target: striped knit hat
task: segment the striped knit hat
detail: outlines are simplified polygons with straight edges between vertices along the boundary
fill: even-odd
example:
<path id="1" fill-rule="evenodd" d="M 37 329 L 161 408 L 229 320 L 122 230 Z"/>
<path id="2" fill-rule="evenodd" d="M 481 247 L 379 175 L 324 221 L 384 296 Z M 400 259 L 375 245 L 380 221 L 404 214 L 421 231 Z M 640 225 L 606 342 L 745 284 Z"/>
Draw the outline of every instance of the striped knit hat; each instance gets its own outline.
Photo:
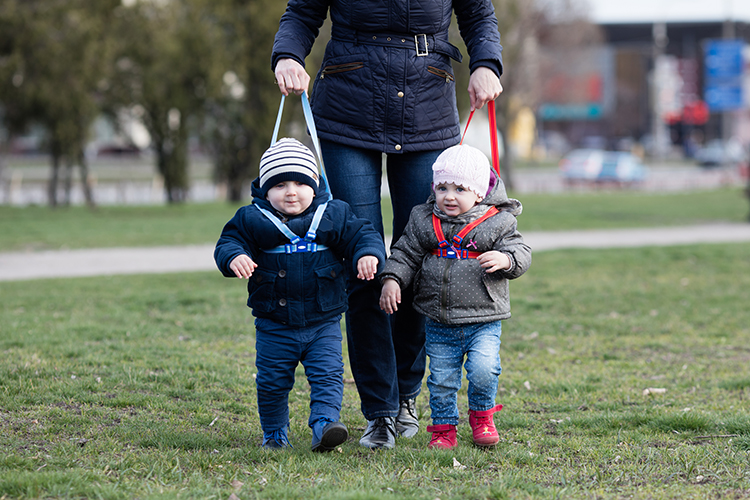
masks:
<path id="1" fill-rule="evenodd" d="M 260 160 L 259 182 L 262 195 L 264 198 L 270 188 L 281 182 L 290 181 L 296 181 L 311 186 L 317 195 L 319 180 L 317 162 L 311 150 L 294 138 L 282 138 L 265 151 Z"/>

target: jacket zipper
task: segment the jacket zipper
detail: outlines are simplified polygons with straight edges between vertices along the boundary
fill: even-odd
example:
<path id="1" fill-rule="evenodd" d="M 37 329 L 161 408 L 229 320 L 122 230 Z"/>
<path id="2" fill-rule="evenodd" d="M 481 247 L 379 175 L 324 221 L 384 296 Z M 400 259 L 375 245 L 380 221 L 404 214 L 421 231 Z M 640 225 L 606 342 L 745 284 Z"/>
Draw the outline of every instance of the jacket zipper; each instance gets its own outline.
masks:
<path id="1" fill-rule="evenodd" d="M 450 81 L 454 81 L 454 77 L 450 73 L 446 71 L 432 66 L 428 66 L 427 69 L 428 72 L 438 76 L 445 79 L 446 83 L 449 83 Z"/>
<path id="2" fill-rule="evenodd" d="M 343 64 L 326 66 L 321 72 L 320 79 L 324 78 L 327 74 L 328 75 L 354 70 L 362 68 L 365 64 L 362 62 L 352 62 Z"/>

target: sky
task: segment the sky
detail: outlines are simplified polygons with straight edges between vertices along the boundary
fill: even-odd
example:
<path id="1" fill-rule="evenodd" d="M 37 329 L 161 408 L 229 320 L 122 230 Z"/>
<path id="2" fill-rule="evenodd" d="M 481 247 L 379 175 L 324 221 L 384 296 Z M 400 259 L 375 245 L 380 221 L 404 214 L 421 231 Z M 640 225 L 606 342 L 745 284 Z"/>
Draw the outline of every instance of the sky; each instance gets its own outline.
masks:
<path id="1" fill-rule="evenodd" d="M 674 22 L 705 21 L 722 21 L 728 19 L 739 21 L 750 22 L 750 0 L 594 0 L 581 0 L 582 3 L 588 3 L 591 8 L 590 17 L 594 22 L 603 23 L 651 22 L 655 21 Z"/>

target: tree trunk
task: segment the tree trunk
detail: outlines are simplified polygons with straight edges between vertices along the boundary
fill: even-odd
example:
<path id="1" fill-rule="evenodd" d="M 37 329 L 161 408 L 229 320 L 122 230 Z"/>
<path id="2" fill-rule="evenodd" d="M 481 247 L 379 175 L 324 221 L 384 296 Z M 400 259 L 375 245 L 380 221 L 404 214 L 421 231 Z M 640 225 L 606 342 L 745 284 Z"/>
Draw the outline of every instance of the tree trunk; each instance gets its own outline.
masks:
<path id="1" fill-rule="evenodd" d="M 515 190 L 515 185 L 513 175 L 513 158 L 511 148 L 507 136 L 507 130 L 501 130 L 502 143 L 504 155 L 500 165 L 501 173 L 505 186 L 507 190 Z"/>
<path id="2" fill-rule="evenodd" d="M 64 196 L 62 205 L 66 207 L 71 205 L 71 193 L 72 189 L 73 169 L 74 168 L 72 160 L 66 157 L 65 164 L 63 183 L 64 191 Z"/>
<path id="3" fill-rule="evenodd" d="M 86 203 L 89 208 L 94 208 L 96 207 L 90 182 L 88 164 L 84 153 L 80 151 L 79 156 L 79 163 L 80 173 L 82 185 L 84 196 Z"/>
<path id="4" fill-rule="evenodd" d="M 59 149 L 56 144 L 53 143 L 51 150 L 51 175 L 48 187 L 48 202 L 51 207 L 57 207 L 57 191 L 59 178 L 59 174 L 61 155 Z"/>

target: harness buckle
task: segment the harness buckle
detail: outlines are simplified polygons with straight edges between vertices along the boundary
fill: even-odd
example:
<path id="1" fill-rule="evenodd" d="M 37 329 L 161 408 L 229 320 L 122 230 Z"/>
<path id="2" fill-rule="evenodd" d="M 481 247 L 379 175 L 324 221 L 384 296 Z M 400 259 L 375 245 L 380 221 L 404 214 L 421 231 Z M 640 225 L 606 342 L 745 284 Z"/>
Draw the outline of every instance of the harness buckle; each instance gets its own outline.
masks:
<path id="1" fill-rule="evenodd" d="M 417 34 L 419 35 L 414 35 L 416 54 L 419 57 L 426 56 L 429 54 L 427 36 L 426 34 Z M 424 52 L 420 51 L 419 40 L 421 39 L 418 37 L 423 37 L 424 43 Z"/>

